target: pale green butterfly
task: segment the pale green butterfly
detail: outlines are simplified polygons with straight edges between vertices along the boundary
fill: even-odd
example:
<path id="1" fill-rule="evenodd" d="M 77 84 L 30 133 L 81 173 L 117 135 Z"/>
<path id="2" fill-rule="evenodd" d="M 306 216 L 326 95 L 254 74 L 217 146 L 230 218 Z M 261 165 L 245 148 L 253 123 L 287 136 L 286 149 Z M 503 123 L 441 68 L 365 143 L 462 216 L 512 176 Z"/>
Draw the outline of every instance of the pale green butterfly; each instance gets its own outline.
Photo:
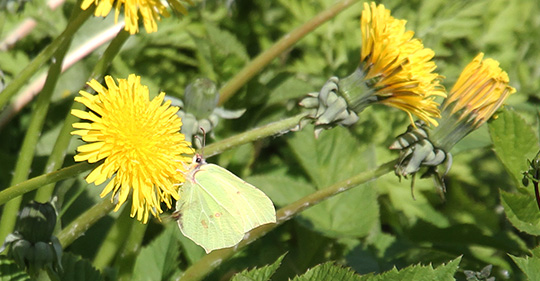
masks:
<path id="1" fill-rule="evenodd" d="M 276 213 L 273 203 L 263 192 L 222 167 L 213 164 L 209 164 L 198 154 L 193 157 L 193 161 L 186 174 L 186 180 L 179 189 L 179 199 L 176 204 L 177 222 L 182 233 L 197 244 L 204 248 L 207 253 L 216 249 L 231 247 L 239 243 L 247 232 L 261 225 L 276 222 Z"/>

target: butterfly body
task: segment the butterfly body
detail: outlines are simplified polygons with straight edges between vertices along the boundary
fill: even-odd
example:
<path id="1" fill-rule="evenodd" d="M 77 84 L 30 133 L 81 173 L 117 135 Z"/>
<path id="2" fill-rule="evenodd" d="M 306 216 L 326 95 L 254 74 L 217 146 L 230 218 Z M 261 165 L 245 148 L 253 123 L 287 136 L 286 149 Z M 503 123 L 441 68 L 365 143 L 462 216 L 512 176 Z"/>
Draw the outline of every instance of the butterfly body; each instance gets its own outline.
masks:
<path id="1" fill-rule="evenodd" d="M 179 228 L 183 234 L 205 249 L 207 253 L 216 249 L 231 247 L 239 243 L 247 232 L 254 228 L 264 224 L 276 222 L 275 209 L 271 200 L 261 191 L 222 167 L 212 164 L 207 164 L 201 156 L 196 155 L 192 165 L 186 174 L 186 180 L 179 190 L 180 198 L 177 202 L 177 210 L 182 214 L 178 222 Z"/>

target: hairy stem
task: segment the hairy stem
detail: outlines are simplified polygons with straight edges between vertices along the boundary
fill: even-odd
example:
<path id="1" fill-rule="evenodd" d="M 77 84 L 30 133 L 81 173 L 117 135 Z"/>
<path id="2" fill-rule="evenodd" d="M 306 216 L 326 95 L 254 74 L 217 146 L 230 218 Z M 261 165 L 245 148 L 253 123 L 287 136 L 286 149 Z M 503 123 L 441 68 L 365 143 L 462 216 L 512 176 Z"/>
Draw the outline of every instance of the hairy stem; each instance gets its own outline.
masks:
<path id="1" fill-rule="evenodd" d="M 65 248 L 88 230 L 93 224 L 113 210 L 115 205 L 108 199 L 101 201 L 78 217 L 62 230 L 57 236 L 63 248 Z"/>
<path id="2" fill-rule="evenodd" d="M 274 122 L 228 138 L 206 146 L 204 149 L 204 157 L 210 157 L 219 154 L 227 150 L 240 145 L 258 140 L 267 137 L 286 133 L 297 126 L 302 119 L 307 116 L 307 113 L 300 113 L 298 115 Z"/>

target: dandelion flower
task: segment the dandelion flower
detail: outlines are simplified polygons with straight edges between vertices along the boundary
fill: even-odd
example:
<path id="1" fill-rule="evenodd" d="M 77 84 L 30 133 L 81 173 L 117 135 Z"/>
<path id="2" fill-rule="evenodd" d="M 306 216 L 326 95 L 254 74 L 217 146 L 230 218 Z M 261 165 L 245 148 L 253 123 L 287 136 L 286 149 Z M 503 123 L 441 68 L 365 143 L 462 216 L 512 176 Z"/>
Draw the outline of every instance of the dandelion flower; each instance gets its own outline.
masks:
<path id="1" fill-rule="evenodd" d="M 442 110 L 441 125 L 432 132 L 432 140 L 437 146 L 449 149 L 466 135 L 480 126 L 488 120 L 502 105 L 507 98 L 512 94 L 516 92 L 515 88 L 508 85 L 509 81 L 508 74 L 499 67 L 499 62 L 490 58 L 483 60 L 484 54 L 480 53 L 467 65 L 450 91 L 448 97 L 442 104 Z"/>
<path id="2" fill-rule="evenodd" d="M 439 104 L 434 100 L 438 96 L 445 97 L 446 95 L 443 87 L 439 83 L 440 76 L 432 71 L 437 67 L 432 60 L 434 53 L 431 49 L 425 48 L 419 39 L 413 39 L 414 32 L 405 30 L 406 21 L 395 19 L 383 5 L 377 5 L 372 2 L 370 6 L 365 2 L 361 20 L 362 39 L 361 60 L 360 67 L 348 77 L 340 81 L 339 85 L 350 107 L 358 112 L 373 103 L 379 103 L 405 111 L 413 123 L 413 115 L 430 124 L 437 125 L 435 118 L 440 117 Z"/>
<path id="3" fill-rule="evenodd" d="M 167 18 L 170 15 L 167 10 L 160 0 L 117 0 L 115 4 L 115 22 L 117 22 L 121 7 L 124 6 L 125 30 L 133 34 L 138 33 L 139 29 L 139 16 L 142 16 L 142 20 L 147 33 L 157 32 L 157 26 L 156 19 L 160 21 L 162 15 Z M 113 0 L 83 0 L 81 7 L 84 11 L 93 4 L 96 4 L 95 16 L 106 17 L 109 13 L 113 6 L 114 2 Z M 181 13 L 187 14 L 187 11 L 180 0 L 167 0 L 172 9 Z M 189 4 L 193 4 L 192 0 L 186 0 Z"/>
<path id="4" fill-rule="evenodd" d="M 87 143 L 78 147 L 75 161 L 86 161 L 93 163 L 105 160 L 87 176 L 86 181 L 98 185 L 110 180 L 100 195 L 102 197 L 112 192 L 112 200 L 116 202 L 115 212 L 127 199 L 129 194 L 132 194 L 131 216 L 145 223 L 148 219 L 149 212 L 156 217 L 163 212 L 160 205 L 163 201 L 170 209 L 173 198 L 178 199 L 178 184 L 184 182 L 185 163 L 189 162 L 193 150 L 180 132 L 182 121 L 176 114 L 178 107 L 170 107 L 170 101 L 163 103 L 165 93 L 161 93 L 150 101 L 148 88 L 140 83 L 140 77 L 132 74 L 127 79 L 118 79 L 118 86 L 110 75 L 105 78 L 106 88 L 94 79 L 87 84 L 98 93 L 94 95 L 80 90 L 81 96 L 74 99 L 86 106 L 90 111 L 72 110 L 73 115 L 89 122 L 72 124 L 77 130 L 71 133 L 80 136 Z"/>

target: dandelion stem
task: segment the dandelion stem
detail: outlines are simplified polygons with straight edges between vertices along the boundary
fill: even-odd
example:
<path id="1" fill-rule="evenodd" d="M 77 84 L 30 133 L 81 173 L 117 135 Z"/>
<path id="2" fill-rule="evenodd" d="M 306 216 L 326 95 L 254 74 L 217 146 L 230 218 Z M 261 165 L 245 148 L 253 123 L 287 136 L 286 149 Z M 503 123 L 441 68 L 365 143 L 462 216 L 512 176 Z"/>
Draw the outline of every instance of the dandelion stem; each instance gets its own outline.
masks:
<path id="1" fill-rule="evenodd" d="M 300 121 L 308 114 L 306 113 L 300 113 L 298 115 L 274 122 L 228 138 L 206 146 L 204 149 L 204 156 L 208 158 L 209 157 L 222 153 L 222 152 L 237 146 L 271 136 L 285 133 L 297 126 Z"/>
<path id="2" fill-rule="evenodd" d="M 64 124 L 58 136 L 54 147 L 45 166 L 44 174 L 49 173 L 58 169 L 62 166 L 71 136 L 70 132 L 73 131 L 72 124 L 79 119 L 70 113 L 74 109 L 82 110 L 86 107 L 82 104 L 75 101 L 72 106 L 65 119 L 64 120 Z M 105 72 L 114 58 L 118 53 L 121 47 L 126 41 L 129 36 L 128 32 L 121 30 L 111 42 L 94 68 L 90 77 L 94 79 L 99 79 Z M 36 201 L 41 202 L 49 201 L 53 193 L 55 184 L 51 183 L 38 189 L 35 198 Z"/>
<path id="3" fill-rule="evenodd" d="M 119 257 L 121 257 L 118 261 L 116 268 L 119 268 L 118 279 L 120 281 L 127 281 L 132 280 L 132 274 L 136 259 L 141 248 L 143 238 L 147 228 L 148 224 L 144 224 L 136 220 L 132 220 L 131 227 L 127 236 L 127 239 L 120 253 Z"/>
<path id="4" fill-rule="evenodd" d="M 80 12 L 80 6 L 75 5 L 70 20 L 66 26 L 66 28 L 63 33 L 53 40 L 39 55 L 35 57 L 33 61 L 26 66 L 19 74 L 0 94 L 0 109 L 2 109 L 12 96 L 16 94 L 31 77 L 33 75 L 50 59 L 65 41 L 71 41 L 75 33 L 82 25 L 91 14 L 93 14 L 95 7 L 93 6 L 84 11 Z"/>
<path id="5" fill-rule="evenodd" d="M 65 248 L 68 246 L 80 236 L 88 230 L 93 224 L 113 210 L 115 205 L 108 199 L 101 201 L 78 217 L 60 232 L 57 236 L 63 248 Z"/>
<path id="6" fill-rule="evenodd" d="M 47 174 L 41 175 L 9 187 L 1 191 L 0 192 L 0 205 L 2 205 L 14 198 L 21 195 L 39 188 L 43 186 L 48 184 L 57 182 L 61 180 L 69 178 L 79 174 L 97 167 L 101 162 L 91 164 L 84 162 L 67 167 Z"/>
<path id="7" fill-rule="evenodd" d="M 398 160 L 394 160 L 381 165 L 374 169 L 367 171 L 361 173 L 348 179 L 341 181 L 323 189 L 319 190 L 284 207 L 278 210 L 276 214 L 277 220 L 276 224 L 267 224 L 259 227 L 247 233 L 244 239 L 237 245 L 233 247 L 214 251 L 202 258 L 186 270 L 180 281 L 189 281 L 200 280 L 221 264 L 225 260 L 231 257 L 252 242 L 261 237 L 283 223 L 289 220 L 306 209 L 324 200 L 374 179 L 392 171 L 394 166 Z"/>
<path id="8" fill-rule="evenodd" d="M 220 89 L 219 105 L 224 103 L 252 78 L 258 73 L 275 58 L 293 45 L 313 30 L 334 17 L 345 9 L 359 1 L 356 0 L 343 0 L 326 10 L 320 13 L 304 24 L 284 36 L 272 46 L 250 62 Z"/>
<path id="9" fill-rule="evenodd" d="M 27 179 L 35 152 L 36 145 L 39 139 L 55 87 L 61 73 L 61 69 L 63 60 L 71 43 L 72 37 L 64 39 L 55 53 L 54 51 L 55 60 L 50 66 L 46 82 L 42 91 L 39 95 L 32 113 L 27 132 L 23 141 L 20 153 L 16 163 L 13 177 L 11 183 L 13 185 L 23 182 Z M 22 196 L 18 196 L 9 201 L 4 207 L 1 219 L 2 223 L 0 226 L 0 241 L 3 241 L 7 235 L 13 231 L 18 211 L 22 200 Z"/>
<path id="10" fill-rule="evenodd" d="M 130 216 L 130 211 L 131 211 L 129 207 L 123 206 L 123 209 L 120 213 L 112 226 L 109 230 L 94 259 L 93 263 L 94 267 L 101 270 L 105 269 L 105 267 L 110 265 L 117 253 L 121 248 L 124 244 L 126 237 L 126 233 L 129 233 L 129 229 L 131 226 L 133 220 Z"/>

